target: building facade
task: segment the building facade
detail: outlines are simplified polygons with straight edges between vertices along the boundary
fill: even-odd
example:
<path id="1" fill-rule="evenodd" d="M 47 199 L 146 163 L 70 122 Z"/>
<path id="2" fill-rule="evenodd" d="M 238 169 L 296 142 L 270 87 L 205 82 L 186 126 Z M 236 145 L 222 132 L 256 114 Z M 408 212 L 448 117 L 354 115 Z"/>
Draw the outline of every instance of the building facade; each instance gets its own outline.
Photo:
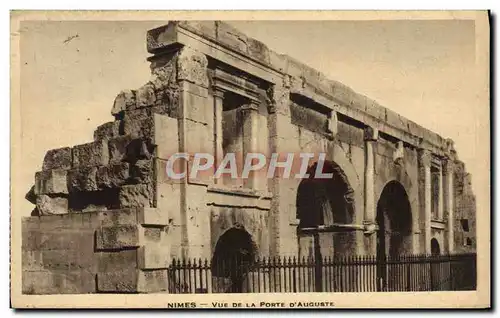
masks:
<path id="1" fill-rule="evenodd" d="M 273 52 L 262 43 L 245 35 L 223 22 L 170 22 L 147 33 L 147 46 L 150 53 L 151 79 L 141 87 L 123 91 L 117 96 L 112 109 L 114 120 L 97 127 L 91 143 L 47 151 L 41 172 L 36 173 L 34 186 L 26 198 L 36 205 L 31 217 L 23 219 L 23 293 L 153 292 L 164 290 L 169 262 L 174 258 L 203 258 L 215 261 L 243 251 L 247 257 L 302 256 L 437 254 L 475 251 L 475 198 L 471 190 L 470 176 L 455 152 L 452 141 L 422 127 L 290 57 Z M 327 155 L 322 169 L 333 177 L 323 180 L 284 178 L 279 170 L 270 178 L 257 171 L 246 178 L 214 178 L 211 172 L 175 181 L 165 174 L 169 158 L 176 153 L 209 153 L 215 156 L 215 166 L 221 163 L 227 153 L 235 153 L 237 162 L 242 163 L 247 153 L 278 154 L 277 160 L 283 162 L 288 154 L 310 153 Z M 189 171 L 189 165 L 179 162 L 178 171 Z M 313 160 L 309 171 L 318 168 Z"/>

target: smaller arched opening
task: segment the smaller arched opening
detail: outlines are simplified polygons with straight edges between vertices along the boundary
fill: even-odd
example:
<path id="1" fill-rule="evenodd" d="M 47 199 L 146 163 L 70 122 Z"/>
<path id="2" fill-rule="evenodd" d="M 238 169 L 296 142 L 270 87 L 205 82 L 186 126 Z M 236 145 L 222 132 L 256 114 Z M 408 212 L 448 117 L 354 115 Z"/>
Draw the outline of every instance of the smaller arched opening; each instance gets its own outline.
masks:
<path id="1" fill-rule="evenodd" d="M 250 234 L 240 225 L 236 225 L 222 234 L 218 240 L 213 255 L 211 265 L 211 270 L 214 281 L 214 290 L 221 292 L 229 292 L 238 293 L 243 291 L 243 285 L 246 277 L 254 261 L 257 254 L 257 248 Z"/>
<path id="2" fill-rule="evenodd" d="M 439 255 L 441 252 L 440 246 L 438 240 L 436 238 L 432 238 L 431 241 L 431 254 L 434 255 Z"/>

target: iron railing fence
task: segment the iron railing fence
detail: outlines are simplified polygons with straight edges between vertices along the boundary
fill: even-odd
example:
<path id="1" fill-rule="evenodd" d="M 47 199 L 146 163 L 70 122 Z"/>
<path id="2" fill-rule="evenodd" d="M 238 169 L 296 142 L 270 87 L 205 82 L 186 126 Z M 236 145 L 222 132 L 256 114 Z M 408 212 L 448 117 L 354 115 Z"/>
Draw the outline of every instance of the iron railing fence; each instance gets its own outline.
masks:
<path id="1" fill-rule="evenodd" d="M 173 260 L 168 270 L 169 293 L 270 293 L 333 292 L 421 291 L 476 290 L 476 254 L 470 254 L 442 255 L 402 255 L 394 257 L 359 256 L 326 257 L 320 260 L 302 257 L 276 257 L 256 259 L 252 261 L 234 258 L 220 262 L 211 262 L 205 259 Z"/>

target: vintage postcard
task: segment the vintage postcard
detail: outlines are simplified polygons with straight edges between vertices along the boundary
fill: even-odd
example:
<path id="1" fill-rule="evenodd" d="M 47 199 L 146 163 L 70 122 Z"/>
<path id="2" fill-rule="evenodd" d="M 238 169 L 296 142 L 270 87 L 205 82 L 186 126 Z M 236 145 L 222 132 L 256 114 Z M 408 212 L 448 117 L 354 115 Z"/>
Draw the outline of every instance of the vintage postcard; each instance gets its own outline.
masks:
<path id="1" fill-rule="evenodd" d="M 260 12 L 86 11 L 15 11 L 11 13 L 11 301 L 14 308 L 298 308 L 488 308 L 490 304 L 490 161 L 489 14 L 485 11 Z"/>

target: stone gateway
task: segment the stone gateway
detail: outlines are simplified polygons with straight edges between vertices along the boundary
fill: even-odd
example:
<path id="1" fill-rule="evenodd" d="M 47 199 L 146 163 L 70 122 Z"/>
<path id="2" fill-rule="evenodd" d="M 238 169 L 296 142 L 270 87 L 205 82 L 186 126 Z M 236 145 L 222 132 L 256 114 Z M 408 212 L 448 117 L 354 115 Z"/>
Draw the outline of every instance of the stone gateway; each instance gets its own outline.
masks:
<path id="1" fill-rule="evenodd" d="M 326 257 L 353 255 L 435 254 L 475 251 L 475 198 L 471 190 L 470 177 L 454 149 L 453 141 L 426 129 L 290 57 L 273 52 L 262 43 L 243 34 L 225 23 L 216 21 L 170 22 L 147 33 L 147 48 L 150 53 L 151 77 L 142 87 L 121 91 L 110 109 L 114 119 L 96 128 L 93 142 L 47 151 L 42 170 L 36 173 L 33 187 L 26 198 L 36 205 L 31 217 L 24 217 L 22 239 L 22 290 L 27 294 L 99 293 L 148 293 L 169 291 L 168 269 L 173 259 L 207 259 L 215 263 L 226 257 L 242 260 L 275 256 Z M 213 178 L 213 172 L 175 180 L 165 174 L 169 157 L 176 153 L 212 153 L 217 168 L 227 153 L 233 153 L 240 164 L 248 153 L 274 154 L 293 153 L 325 153 L 324 171 L 333 177 L 322 180 L 282 178 L 278 168 L 270 179 L 252 171 L 247 178 Z M 188 171 L 187 164 L 177 161 L 177 171 Z M 239 274 L 230 271 L 219 275 L 221 280 Z M 313 173 L 318 163 L 311 162 L 308 169 Z"/>

